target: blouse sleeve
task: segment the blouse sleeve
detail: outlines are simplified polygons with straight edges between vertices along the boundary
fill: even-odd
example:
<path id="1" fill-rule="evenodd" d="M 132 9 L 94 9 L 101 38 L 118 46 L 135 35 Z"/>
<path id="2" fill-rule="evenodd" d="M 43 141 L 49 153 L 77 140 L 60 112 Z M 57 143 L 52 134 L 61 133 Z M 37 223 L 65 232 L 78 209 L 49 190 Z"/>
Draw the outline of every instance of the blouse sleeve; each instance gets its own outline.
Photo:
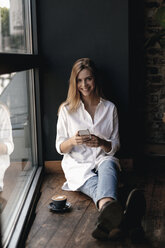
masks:
<path id="1" fill-rule="evenodd" d="M 0 109 L 0 143 L 2 143 L 6 145 L 7 149 L 7 154 L 9 155 L 13 152 L 14 148 L 14 146 L 12 134 L 12 128 L 10 118 L 10 116 L 7 109 L 5 107 L 1 106 Z"/>
<path id="2" fill-rule="evenodd" d="M 60 149 L 60 147 L 61 143 L 62 143 L 69 138 L 68 132 L 67 129 L 68 131 L 67 116 L 67 111 L 65 107 L 66 106 L 62 106 L 60 110 L 57 122 L 56 143 L 56 149 L 59 154 L 63 155 L 63 154 Z"/>
<path id="3" fill-rule="evenodd" d="M 112 130 L 111 135 L 109 139 L 106 140 L 109 141 L 110 141 L 112 146 L 112 149 L 106 154 L 114 156 L 113 155 L 119 150 L 120 146 L 119 131 L 119 123 L 118 118 L 117 109 L 114 105 L 113 114 L 112 126 L 113 132 Z"/>

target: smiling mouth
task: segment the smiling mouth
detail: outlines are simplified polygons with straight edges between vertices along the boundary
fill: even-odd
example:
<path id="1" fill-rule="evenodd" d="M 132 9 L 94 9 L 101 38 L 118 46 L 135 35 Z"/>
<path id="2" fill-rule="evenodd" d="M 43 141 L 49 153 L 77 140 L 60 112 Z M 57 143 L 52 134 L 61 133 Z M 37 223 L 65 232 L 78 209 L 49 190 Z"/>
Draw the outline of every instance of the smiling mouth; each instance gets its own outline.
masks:
<path id="1" fill-rule="evenodd" d="M 89 88 L 85 89 L 81 89 L 84 91 L 89 91 Z"/>

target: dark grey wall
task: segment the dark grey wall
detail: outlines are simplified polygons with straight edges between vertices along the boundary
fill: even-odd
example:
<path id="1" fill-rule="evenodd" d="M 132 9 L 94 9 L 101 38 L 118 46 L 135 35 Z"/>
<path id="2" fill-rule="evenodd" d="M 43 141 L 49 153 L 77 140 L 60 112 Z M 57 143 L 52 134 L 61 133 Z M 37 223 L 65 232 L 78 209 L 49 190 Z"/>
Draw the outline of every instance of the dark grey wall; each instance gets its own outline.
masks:
<path id="1" fill-rule="evenodd" d="M 101 73 L 104 90 L 106 96 L 117 105 L 119 114 L 121 142 L 122 143 L 121 152 L 126 157 L 130 152 L 130 139 L 131 133 L 128 133 L 129 129 L 130 119 L 129 111 L 130 107 L 129 82 L 129 43 L 128 32 L 129 28 L 128 21 L 129 14 L 128 5 L 128 0 L 68 0 L 62 0 L 58 1 L 54 0 L 39 0 L 37 5 L 38 19 L 39 52 L 43 59 L 43 66 L 40 74 L 41 86 L 41 99 L 43 127 L 44 156 L 46 160 L 55 160 L 61 158 L 57 153 L 54 147 L 56 132 L 57 111 L 61 102 L 65 100 L 68 88 L 68 81 L 73 63 L 78 59 L 82 57 L 89 57 L 94 60 Z"/>

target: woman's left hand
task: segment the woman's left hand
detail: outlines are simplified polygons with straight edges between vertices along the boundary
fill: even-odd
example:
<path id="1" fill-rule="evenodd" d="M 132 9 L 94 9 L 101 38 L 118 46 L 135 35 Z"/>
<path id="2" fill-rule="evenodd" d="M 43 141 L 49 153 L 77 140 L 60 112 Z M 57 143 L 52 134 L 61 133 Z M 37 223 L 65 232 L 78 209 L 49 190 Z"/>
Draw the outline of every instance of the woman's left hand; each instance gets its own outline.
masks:
<path id="1" fill-rule="evenodd" d="M 112 145 L 110 141 L 107 141 L 100 138 L 92 134 L 91 137 L 91 139 L 85 142 L 86 146 L 91 147 L 100 147 L 106 152 L 110 152 L 112 148 Z"/>
<path id="2" fill-rule="evenodd" d="M 97 147 L 101 146 L 102 141 L 101 143 L 102 140 L 98 137 L 92 134 L 91 137 L 91 139 L 85 142 L 86 145 L 90 147 Z"/>

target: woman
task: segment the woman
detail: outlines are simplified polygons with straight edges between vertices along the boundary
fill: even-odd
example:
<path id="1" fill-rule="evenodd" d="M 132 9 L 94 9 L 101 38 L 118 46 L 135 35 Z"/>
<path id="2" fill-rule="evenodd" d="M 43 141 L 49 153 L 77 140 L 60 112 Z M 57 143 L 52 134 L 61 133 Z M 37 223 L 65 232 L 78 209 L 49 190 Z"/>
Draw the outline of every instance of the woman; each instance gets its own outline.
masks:
<path id="1" fill-rule="evenodd" d="M 92 232 L 92 236 L 97 239 L 108 239 L 109 234 L 112 229 L 119 226 L 122 219 L 122 209 L 117 199 L 118 173 L 120 169 L 119 161 L 114 155 L 120 146 L 118 126 L 118 122 L 117 109 L 113 103 L 104 99 L 100 88 L 94 63 L 88 58 L 82 58 L 74 63 L 70 77 L 68 95 L 66 101 L 60 106 L 57 127 L 56 148 L 59 153 L 63 155 L 62 166 L 66 179 L 62 189 L 75 191 L 78 190 L 91 197 L 96 205 L 100 213 L 94 231 Z M 80 135 L 80 130 L 89 130 L 90 135 Z"/>
<path id="2" fill-rule="evenodd" d="M 9 167 L 10 163 L 10 154 L 13 152 L 14 148 L 13 140 L 12 135 L 12 129 L 10 119 L 10 115 L 8 110 L 6 106 L 1 103 L 0 104 L 0 192 L 3 191 L 3 185 L 4 185 L 3 181 L 5 172 L 8 167 Z"/>

